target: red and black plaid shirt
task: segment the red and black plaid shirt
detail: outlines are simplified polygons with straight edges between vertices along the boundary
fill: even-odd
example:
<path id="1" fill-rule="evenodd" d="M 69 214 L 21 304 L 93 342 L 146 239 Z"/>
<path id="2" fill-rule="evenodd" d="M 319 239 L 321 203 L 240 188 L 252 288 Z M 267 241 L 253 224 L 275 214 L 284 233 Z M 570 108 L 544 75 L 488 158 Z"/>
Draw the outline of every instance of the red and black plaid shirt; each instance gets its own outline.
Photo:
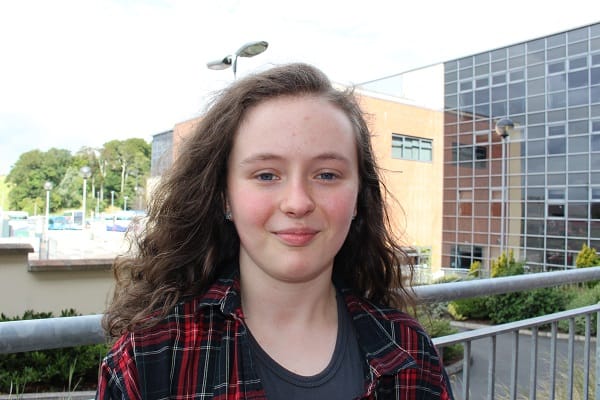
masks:
<path id="1" fill-rule="evenodd" d="M 167 317 L 155 326 L 124 335 L 117 341 L 101 364 L 99 382 L 96 399 L 267 399 L 260 380 L 252 366 L 252 358 L 247 329 L 243 319 L 237 273 L 230 273 L 225 277 L 217 280 L 204 295 L 188 299 L 177 305 Z M 369 302 L 341 289 L 357 334 L 357 339 L 367 364 L 363 399 L 452 399 L 451 389 L 439 356 L 430 339 L 417 322 L 407 315 L 396 310 L 378 307 Z"/>

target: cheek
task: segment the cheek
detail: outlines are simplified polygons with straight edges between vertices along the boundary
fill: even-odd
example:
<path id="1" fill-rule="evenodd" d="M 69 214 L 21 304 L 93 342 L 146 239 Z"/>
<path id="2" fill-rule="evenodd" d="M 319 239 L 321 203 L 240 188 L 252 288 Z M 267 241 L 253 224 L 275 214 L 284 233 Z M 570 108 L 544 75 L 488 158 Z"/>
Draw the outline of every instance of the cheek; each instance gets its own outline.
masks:
<path id="1" fill-rule="evenodd" d="M 263 194 L 257 193 L 251 190 L 240 190 L 234 193 L 230 193 L 230 205 L 234 221 L 240 230 L 244 227 L 240 224 L 257 224 L 264 221 L 268 216 L 273 205 L 269 201 L 270 197 Z"/>

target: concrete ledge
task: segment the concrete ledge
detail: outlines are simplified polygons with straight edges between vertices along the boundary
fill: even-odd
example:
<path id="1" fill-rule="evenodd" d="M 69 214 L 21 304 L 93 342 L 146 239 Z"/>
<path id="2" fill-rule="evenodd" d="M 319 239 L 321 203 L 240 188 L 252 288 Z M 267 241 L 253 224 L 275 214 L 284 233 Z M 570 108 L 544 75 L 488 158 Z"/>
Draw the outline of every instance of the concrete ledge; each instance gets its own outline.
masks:
<path id="1" fill-rule="evenodd" d="M 43 393 L 28 393 L 9 395 L 0 395 L 0 400 L 20 399 L 27 400 L 51 400 L 68 399 L 75 400 L 94 399 L 96 391 L 75 391 L 73 392 L 65 392 Z"/>
<path id="2" fill-rule="evenodd" d="M 0 255 L 17 254 L 22 254 L 26 255 L 29 253 L 33 253 L 34 249 L 30 243 L 24 242 L 21 240 L 13 240 L 5 238 L 2 238 L 0 242 Z"/>
<path id="3" fill-rule="evenodd" d="M 50 260 L 30 260 L 28 264 L 28 272 L 44 272 L 75 271 L 86 271 L 111 270 L 113 265 L 114 259 L 54 259 Z"/>

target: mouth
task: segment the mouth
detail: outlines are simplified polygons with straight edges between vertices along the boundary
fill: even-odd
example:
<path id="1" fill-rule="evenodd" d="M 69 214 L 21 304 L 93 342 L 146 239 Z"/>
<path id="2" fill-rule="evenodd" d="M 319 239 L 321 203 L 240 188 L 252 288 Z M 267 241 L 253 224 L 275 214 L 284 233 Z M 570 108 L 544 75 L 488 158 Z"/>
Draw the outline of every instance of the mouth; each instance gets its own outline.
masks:
<path id="1" fill-rule="evenodd" d="M 288 229 L 274 232 L 275 234 L 281 241 L 290 246 L 304 246 L 310 243 L 318 233 L 318 231 L 311 229 Z"/>

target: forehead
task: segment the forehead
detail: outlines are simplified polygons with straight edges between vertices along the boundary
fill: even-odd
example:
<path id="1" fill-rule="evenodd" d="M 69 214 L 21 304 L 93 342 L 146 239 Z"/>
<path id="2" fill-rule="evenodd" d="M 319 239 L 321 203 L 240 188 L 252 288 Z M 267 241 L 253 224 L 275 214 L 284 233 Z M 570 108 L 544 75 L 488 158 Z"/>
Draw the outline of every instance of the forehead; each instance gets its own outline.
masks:
<path id="1" fill-rule="evenodd" d="M 284 96 L 264 101 L 248 109 L 237 130 L 234 140 L 234 147 L 242 141 L 244 145 L 257 144 L 264 146 L 271 144 L 284 144 L 292 139 L 295 143 L 302 142 L 307 146 L 321 146 L 340 147 L 351 142 L 353 149 L 356 149 L 356 139 L 353 126 L 349 118 L 343 110 L 329 100 L 321 96 L 308 95 L 306 96 Z"/>

